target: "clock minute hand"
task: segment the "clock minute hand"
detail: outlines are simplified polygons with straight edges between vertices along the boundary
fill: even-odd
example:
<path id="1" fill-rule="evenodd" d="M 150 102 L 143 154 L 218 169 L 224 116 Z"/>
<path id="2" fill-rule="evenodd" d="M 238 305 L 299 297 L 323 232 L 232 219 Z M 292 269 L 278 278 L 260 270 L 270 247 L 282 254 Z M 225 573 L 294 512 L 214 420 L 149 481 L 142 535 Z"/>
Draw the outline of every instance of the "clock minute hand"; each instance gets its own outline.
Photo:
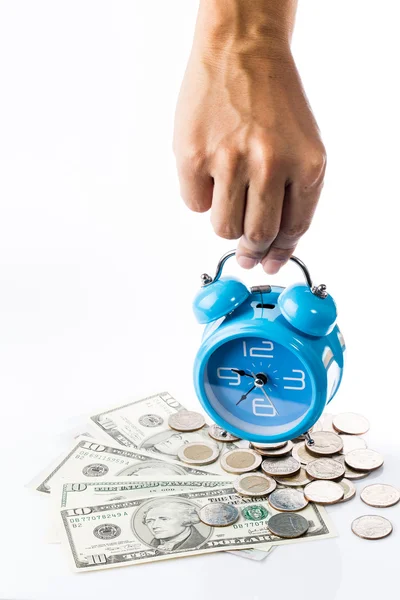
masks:
<path id="1" fill-rule="evenodd" d="M 254 390 L 256 386 L 254 385 L 246 394 L 242 395 L 238 402 L 237 401 L 236 405 L 241 404 L 239 403 L 246 399 L 249 393 Z"/>

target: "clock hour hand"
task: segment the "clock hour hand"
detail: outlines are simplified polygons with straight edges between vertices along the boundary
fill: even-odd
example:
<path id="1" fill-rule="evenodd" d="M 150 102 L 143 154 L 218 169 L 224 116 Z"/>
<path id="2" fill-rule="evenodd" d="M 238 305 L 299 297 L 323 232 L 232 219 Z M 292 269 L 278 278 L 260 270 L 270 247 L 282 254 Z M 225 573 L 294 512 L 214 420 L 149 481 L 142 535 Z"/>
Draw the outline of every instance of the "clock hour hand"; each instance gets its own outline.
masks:
<path id="1" fill-rule="evenodd" d="M 237 369 L 231 368 L 231 371 L 236 373 L 241 376 L 246 376 L 251 378 L 254 379 L 254 376 L 245 372 L 244 370 Z"/>
<path id="2" fill-rule="evenodd" d="M 256 386 L 254 385 L 246 394 L 242 395 L 238 402 L 237 401 L 236 405 L 241 404 L 239 403 L 246 399 L 249 393 L 254 390 Z"/>

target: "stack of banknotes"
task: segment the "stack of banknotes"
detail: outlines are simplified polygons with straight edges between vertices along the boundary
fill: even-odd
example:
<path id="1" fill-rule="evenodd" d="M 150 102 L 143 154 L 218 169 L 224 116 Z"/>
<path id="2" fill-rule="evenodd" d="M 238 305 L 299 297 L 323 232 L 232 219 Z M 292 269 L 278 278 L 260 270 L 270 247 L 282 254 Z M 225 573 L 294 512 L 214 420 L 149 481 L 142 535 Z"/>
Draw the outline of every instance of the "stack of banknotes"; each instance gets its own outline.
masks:
<path id="1" fill-rule="evenodd" d="M 249 447 L 247 442 L 219 442 L 210 436 L 208 424 L 195 431 L 178 431 L 167 425 L 172 414 L 187 410 L 167 391 L 90 416 L 86 432 L 75 438 L 69 451 L 55 461 L 28 485 L 38 492 L 50 496 L 49 542 L 63 542 L 69 555 L 72 568 L 78 572 L 144 563 L 184 556 L 226 551 L 255 560 L 262 560 L 277 545 L 335 537 L 334 528 L 323 506 L 311 502 L 300 513 L 308 520 L 308 530 L 302 537 L 286 539 L 273 534 L 267 526 L 268 520 L 279 512 L 270 505 L 267 497 L 249 497 L 238 493 L 233 484 L 237 476 L 222 469 L 221 458 L 236 447 Z M 199 467 L 182 462 L 177 455 L 184 444 L 203 441 L 214 444 L 219 458 L 213 463 Z M 198 517 L 201 509 L 211 503 L 226 503 L 238 508 L 239 518 L 232 524 L 222 527 L 210 526 Z"/>

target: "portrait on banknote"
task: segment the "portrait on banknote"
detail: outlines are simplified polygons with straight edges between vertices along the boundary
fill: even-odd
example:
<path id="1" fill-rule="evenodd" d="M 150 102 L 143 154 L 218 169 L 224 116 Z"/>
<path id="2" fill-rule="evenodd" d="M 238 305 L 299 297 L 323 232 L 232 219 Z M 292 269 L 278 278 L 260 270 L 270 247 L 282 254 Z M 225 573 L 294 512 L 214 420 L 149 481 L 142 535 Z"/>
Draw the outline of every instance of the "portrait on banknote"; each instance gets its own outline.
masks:
<path id="1" fill-rule="evenodd" d="M 144 503 L 132 517 L 132 529 L 140 540 L 145 544 L 154 548 L 161 552 L 168 552 L 186 550 L 193 550 L 201 547 L 211 535 L 212 528 L 200 521 L 198 513 L 199 508 L 194 502 L 166 497 L 161 500 L 154 499 Z"/>

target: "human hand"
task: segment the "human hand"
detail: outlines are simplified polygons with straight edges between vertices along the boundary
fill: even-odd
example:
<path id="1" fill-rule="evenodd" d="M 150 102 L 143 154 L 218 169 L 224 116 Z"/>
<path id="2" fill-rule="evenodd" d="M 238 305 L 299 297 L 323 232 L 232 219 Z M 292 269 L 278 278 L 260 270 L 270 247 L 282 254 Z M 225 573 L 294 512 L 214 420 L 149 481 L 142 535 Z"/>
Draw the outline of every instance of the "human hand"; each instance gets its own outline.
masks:
<path id="1" fill-rule="evenodd" d="M 274 274 L 288 261 L 301 237 L 309 228 L 322 188 L 326 162 L 325 150 L 317 126 L 306 97 L 290 49 L 290 43 L 296 5 L 294 0 L 201 0 L 193 46 L 177 105 L 174 136 L 174 150 L 176 157 L 182 197 L 191 210 L 201 212 L 211 209 L 211 221 L 216 234 L 226 239 L 240 239 L 236 254 L 239 264 L 245 268 L 251 268 L 260 262 L 267 273 Z"/>

